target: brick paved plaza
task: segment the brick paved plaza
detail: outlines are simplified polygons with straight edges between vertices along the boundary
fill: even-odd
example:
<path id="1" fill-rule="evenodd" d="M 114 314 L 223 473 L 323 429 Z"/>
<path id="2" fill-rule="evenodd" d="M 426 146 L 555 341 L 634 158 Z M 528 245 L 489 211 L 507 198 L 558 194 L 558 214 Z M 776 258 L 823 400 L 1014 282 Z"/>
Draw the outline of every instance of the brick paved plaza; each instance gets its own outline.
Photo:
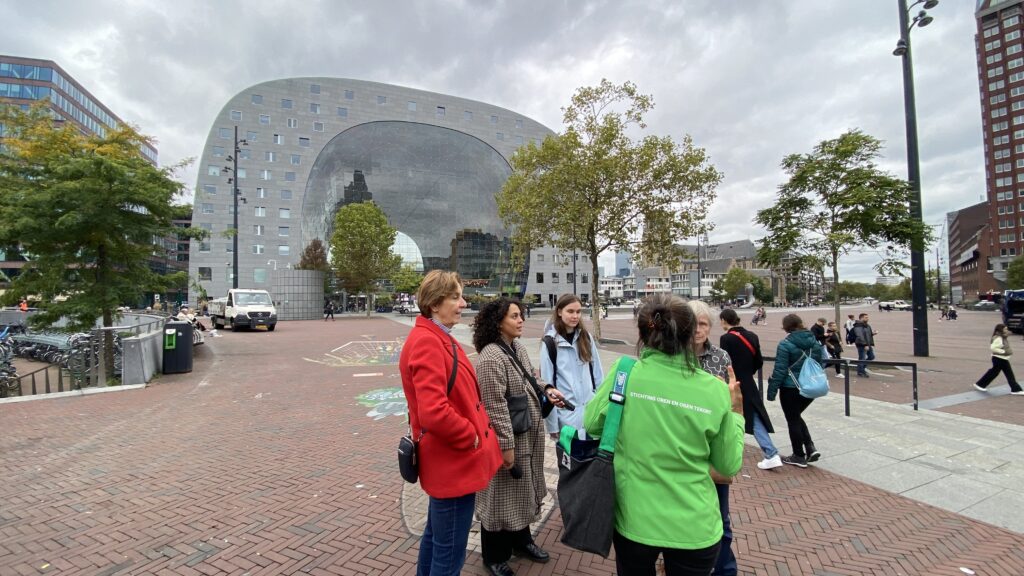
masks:
<path id="1" fill-rule="evenodd" d="M 397 342 L 408 332 L 408 325 L 386 318 L 342 319 L 335 322 L 285 322 L 275 332 L 230 333 L 196 349 L 195 370 L 190 374 L 159 377 L 147 389 L 69 398 L 0 404 L 0 574 L 415 574 L 418 487 L 403 485 L 396 472 L 393 447 L 404 426 L 403 402 L 390 390 L 400 386 L 394 361 Z M 745 465 L 731 493 L 736 544 L 742 574 L 951 574 L 1024 575 L 1024 555 L 1020 534 L 891 493 L 818 468 L 762 471 L 755 467 L 759 452 L 748 447 Z M 922 398 L 963 392 L 966 374 L 976 378 L 987 362 L 985 340 L 996 315 L 968 319 L 965 313 L 959 325 L 933 325 L 934 372 L 922 384 Z M 552 553 L 550 564 L 512 563 L 518 574 L 613 574 L 615 563 L 559 545 L 560 519 L 556 508 L 538 527 L 538 542 Z M 909 314 L 875 314 L 881 356 L 909 354 L 909 339 L 886 340 L 888 333 L 909 332 Z M 1023 398 L 1003 396 L 953 406 L 1019 425 Z M 873 379 L 870 387 L 857 385 L 856 392 L 875 397 L 899 393 L 898 402 L 909 402 L 909 387 Z M 779 313 L 761 328 L 767 352 L 774 349 Z M 607 331 L 630 339 L 629 317 L 609 321 Z M 485 574 L 479 555 L 471 551 L 464 573 Z M 537 336 L 543 321 L 535 314 L 526 336 Z M 784 437 L 784 421 L 778 421 L 776 439 Z"/>

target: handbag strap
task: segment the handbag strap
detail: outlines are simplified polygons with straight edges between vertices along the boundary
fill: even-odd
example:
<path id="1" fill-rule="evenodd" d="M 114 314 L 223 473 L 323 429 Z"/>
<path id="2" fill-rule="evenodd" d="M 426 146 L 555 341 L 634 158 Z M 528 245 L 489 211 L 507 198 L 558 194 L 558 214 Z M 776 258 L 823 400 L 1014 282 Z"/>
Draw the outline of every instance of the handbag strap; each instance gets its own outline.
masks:
<path id="1" fill-rule="evenodd" d="M 457 356 L 456 343 L 449 333 L 449 337 L 452 347 L 453 366 L 447 384 L 446 396 L 450 395 L 456 378 L 458 358 Z M 411 414 L 407 414 L 407 423 L 409 426 L 410 432 L 410 436 L 412 435 L 411 422 Z M 422 438 L 425 433 L 425 429 L 421 429 L 419 436 L 416 440 L 417 443 Z"/>
<path id="2" fill-rule="evenodd" d="M 752 354 L 756 355 L 756 351 L 752 345 L 740 332 L 736 331 L 731 331 L 728 333 L 738 337 L 746 346 Z"/>
<path id="3" fill-rule="evenodd" d="M 506 354 L 519 369 L 524 378 L 533 388 L 538 398 L 541 402 L 545 402 L 543 391 L 537 382 L 536 378 L 528 372 L 513 349 L 503 341 L 499 339 L 496 343 L 499 348 Z"/>
<path id="4" fill-rule="evenodd" d="M 612 391 L 609 394 L 609 405 L 598 451 L 614 455 L 615 445 L 622 418 L 623 408 L 626 398 L 625 393 L 629 375 L 637 360 L 630 357 L 624 357 L 619 361 Z"/>

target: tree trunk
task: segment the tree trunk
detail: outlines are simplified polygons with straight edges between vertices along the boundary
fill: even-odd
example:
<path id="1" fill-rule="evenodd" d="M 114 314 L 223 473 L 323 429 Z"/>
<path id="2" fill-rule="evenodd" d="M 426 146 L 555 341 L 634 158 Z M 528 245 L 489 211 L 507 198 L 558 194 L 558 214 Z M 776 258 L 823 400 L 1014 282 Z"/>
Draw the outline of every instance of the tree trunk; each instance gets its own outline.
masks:
<path id="1" fill-rule="evenodd" d="M 833 251 L 832 258 L 832 264 L 833 282 L 834 310 L 835 320 L 837 327 L 841 325 L 841 321 L 840 298 L 838 282 L 838 262 L 837 264 L 838 254 Z"/>
<path id="2" fill-rule="evenodd" d="M 601 337 L 601 307 L 598 271 L 598 256 L 596 253 L 596 247 L 591 246 L 593 248 L 589 251 L 592 268 L 591 296 L 592 302 L 591 307 L 595 338 L 599 341 Z"/>

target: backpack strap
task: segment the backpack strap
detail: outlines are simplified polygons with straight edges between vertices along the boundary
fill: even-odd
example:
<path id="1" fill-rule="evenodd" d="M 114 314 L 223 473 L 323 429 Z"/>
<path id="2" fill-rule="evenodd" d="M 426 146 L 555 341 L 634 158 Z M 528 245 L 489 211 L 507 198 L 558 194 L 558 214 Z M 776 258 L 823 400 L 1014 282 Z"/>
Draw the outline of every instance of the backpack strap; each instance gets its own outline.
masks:
<path id="1" fill-rule="evenodd" d="M 624 404 L 626 400 L 626 387 L 629 375 L 637 360 L 630 357 L 622 357 L 619 362 L 612 390 L 609 394 L 609 403 L 599 448 L 599 452 L 614 454 L 616 440 L 621 422 Z"/>
<path id="2" fill-rule="evenodd" d="M 553 370 L 551 385 L 557 388 L 557 346 L 553 337 L 549 335 L 545 335 L 543 338 Z"/>

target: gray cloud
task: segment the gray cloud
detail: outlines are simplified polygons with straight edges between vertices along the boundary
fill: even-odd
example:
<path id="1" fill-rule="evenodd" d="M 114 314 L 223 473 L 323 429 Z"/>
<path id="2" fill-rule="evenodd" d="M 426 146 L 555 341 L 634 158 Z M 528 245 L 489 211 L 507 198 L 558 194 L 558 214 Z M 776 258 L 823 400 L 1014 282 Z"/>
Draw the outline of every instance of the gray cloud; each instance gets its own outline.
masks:
<path id="1" fill-rule="evenodd" d="M 82 3 L 0 0 L 0 8 L 15 25 L 6 27 L 4 52 L 55 60 L 115 112 L 158 140 L 163 164 L 200 154 L 211 121 L 230 96 L 260 81 L 293 76 L 339 76 L 387 82 L 476 99 L 520 111 L 559 131 L 562 111 L 576 87 L 595 84 L 604 76 L 616 82 L 631 80 L 655 97 L 656 107 L 649 119 L 649 132 L 679 138 L 690 133 L 725 175 L 712 216 L 717 225 L 711 241 L 762 236 L 750 221 L 757 209 L 769 205 L 784 175 L 777 165 L 785 154 L 808 151 L 817 143 L 855 126 L 887 142 L 883 167 L 902 177 L 906 174 L 901 62 L 890 54 L 898 35 L 897 2 L 858 2 L 588 1 L 505 1 L 461 0 L 373 3 L 236 1 L 155 3 L 109 0 Z M 947 212 L 974 203 L 985 191 L 972 3 L 946 1 L 933 11 L 934 24 L 913 33 L 925 220 L 939 223 Z M 871 280 L 875 254 L 854 255 L 842 263 L 844 278 Z M 180 175 L 189 188 L 195 185 L 196 165 Z"/>

